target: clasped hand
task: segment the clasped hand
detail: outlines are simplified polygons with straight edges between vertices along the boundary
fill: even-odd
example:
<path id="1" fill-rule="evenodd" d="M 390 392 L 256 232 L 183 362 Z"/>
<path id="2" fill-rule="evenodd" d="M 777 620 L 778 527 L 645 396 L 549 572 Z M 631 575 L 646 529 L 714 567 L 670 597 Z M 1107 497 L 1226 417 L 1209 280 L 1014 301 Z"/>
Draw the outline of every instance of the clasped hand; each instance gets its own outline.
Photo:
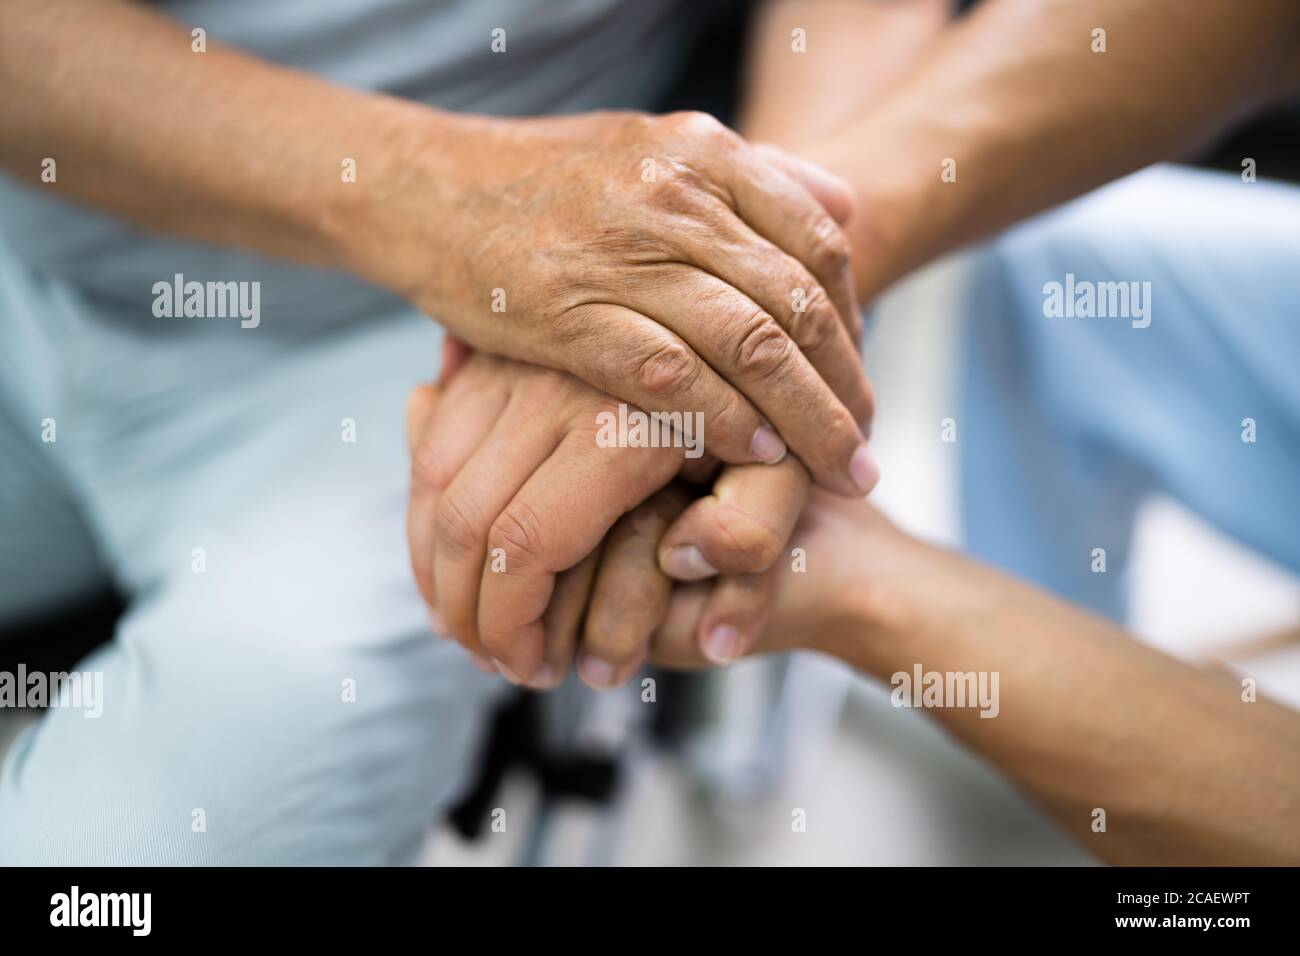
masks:
<path id="1" fill-rule="evenodd" d="M 547 259 L 587 251 L 571 268 L 621 297 L 581 311 L 585 338 L 599 346 L 599 362 L 570 357 L 562 364 L 540 347 L 537 364 L 477 351 L 449 338 L 441 386 L 416 389 L 407 412 L 413 465 L 407 529 L 413 570 L 438 632 L 460 642 L 482 667 L 538 689 L 558 685 L 577 656 L 579 675 L 595 688 L 617 686 L 655 653 L 679 664 L 726 663 L 759 645 L 779 582 L 780 563 L 815 482 L 843 495 L 862 495 L 879 474 L 847 407 L 867 426 L 873 400 L 855 348 L 858 320 L 842 252 L 846 244 L 827 208 L 843 219 L 851 205 L 831 181 L 775 150 L 760 151 L 695 119 L 683 126 L 614 123 L 612 145 L 629 154 L 649 146 L 635 138 L 671 130 L 678 138 L 669 187 L 592 205 L 579 189 L 570 217 L 607 223 L 602 234 L 620 249 L 571 243 L 573 224 L 554 223 L 555 209 L 542 200 L 517 214 L 552 218 L 521 230 Z M 630 399 L 650 409 L 703 413 L 707 456 L 687 458 L 682 447 L 629 447 L 598 440 L 602 420 Z M 643 350 L 635 336 L 644 324 L 631 312 L 659 317 L 691 342 L 687 350 L 672 346 L 672 374 L 647 392 L 645 376 L 619 377 Z M 545 198 L 591 159 L 582 153 L 544 164 L 531 187 Z M 489 235 L 512 184 L 466 205 Z M 709 138 L 719 155 L 687 163 L 679 157 L 699 148 L 689 136 Z M 469 312 L 469 299 L 438 307 Z M 617 229 L 609 219 L 610 203 L 620 210 Z"/>

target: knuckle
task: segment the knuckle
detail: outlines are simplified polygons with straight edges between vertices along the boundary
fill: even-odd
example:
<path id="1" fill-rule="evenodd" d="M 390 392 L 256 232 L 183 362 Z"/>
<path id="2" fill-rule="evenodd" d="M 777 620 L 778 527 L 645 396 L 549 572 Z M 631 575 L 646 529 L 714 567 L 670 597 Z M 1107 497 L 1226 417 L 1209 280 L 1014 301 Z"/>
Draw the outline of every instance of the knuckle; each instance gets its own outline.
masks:
<path id="1" fill-rule="evenodd" d="M 666 341 L 658 344 L 650 351 L 636 359 L 630 371 L 629 377 L 639 391 L 650 399 L 662 402 L 671 396 L 690 389 L 696 382 L 700 373 L 699 362 L 686 345 L 678 341 Z"/>
<path id="2" fill-rule="evenodd" d="M 649 188 L 650 203 L 657 209 L 676 218 L 704 218 L 707 214 L 708 196 L 701 178 L 694 170 L 682 163 L 671 163 Z"/>
<path id="3" fill-rule="evenodd" d="M 658 591 L 647 583 L 640 587 L 630 582 L 623 582 L 616 605 L 604 604 L 589 617 L 584 638 L 585 647 L 616 664 L 622 663 L 642 649 L 650 632 L 658 622 L 658 612 L 661 602 Z"/>
<path id="4" fill-rule="evenodd" d="M 450 478 L 433 443 L 422 439 L 416 444 L 411 457 L 411 476 L 412 492 L 417 493 L 443 489 Z"/>
<path id="5" fill-rule="evenodd" d="M 637 141 L 653 134 L 653 131 L 660 127 L 666 117 L 650 113 L 635 111 L 630 111 L 617 114 L 613 127 L 616 141 L 620 140 L 628 140 Z"/>
<path id="6" fill-rule="evenodd" d="M 728 137 L 730 130 L 713 115 L 702 111 L 686 110 L 668 114 L 665 118 L 667 126 L 675 135 L 706 143 L 713 143 Z"/>
<path id="7" fill-rule="evenodd" d="M 840 227 L 830 217 L 822 215 L 812 230 L 813 241 L 812 245 L 813 271 L 823 275 L 839 275 L 848 266 L 851 252 L 848 241 Z"/>
<path id="8" fill-rule="evenodd" d="M 778 374 L 790 358 L 793 343 L 776 321 L 767 313 L 758 311 L 737 324 L 733 357 L 734 367 L 748 372 L 763 380 Z"/>
<path id="9" fill-rule="evenodd" d="M 663 496 L 658 495 L 638 505 L 622 519 L 629 537 L 637 540 L 654 542 L 658 540 L 667 524 L 668 507 Z"/>
<path id="10" fill-rule="evenodd" d="M 755 573 L 766 571 L 781 557 L 785 542 L 777 530 L 747 513 L 732 509 L 722 509 L 713 525 L 716 546 L 731 558 L 729 565 L 742 572 Z"/>
<path id="11" fill-rule="evenodd" d="M 596 629 L 593 638 L 586 641 L 590 649 L 596 652 L 603 658 L 620 667 L 625 666 L 635 656 L 642 652 L 646 640 L 639 632 L 626 623 L 620 622 L 609 627 Z"/>
<path id="12" fill-rule="evenodd" d="M 808 294 L 803 311 L 792 311 L 789 329 L 791 336 L 805 353 L 815 352 L 831 345 L 837 341 L 839 320 L 829 299 L 821 286 L 814 286 Z"/>
<path id="13" fill-rule="evenodd" d="M 434 524 L 438 547 L 444 550 L 451 557 L 458 558 L 473 552 L 479 543 L 481 536 L 479 525 L 465 504 L 452 495 L 444 495 L 439 501 L 435 515 Z"/>
<path id="14" fill-rule="evenodd" d="M 616 439 L 607 434 L 608 423 L 618 421 L 620 404 L 617 398 L 603 393 L 599 395 L 590 395 L 577 402 L 565 419 L 565 430 L 570 441 L 582 442 L 608 452 L 615 456 L 626 453 L 628 449 Z M 630 415 L 633 407 L 624 403 Z"/>
<path id="15" fill-rule="evenodd" d="M 519 502 L 512 502 L 493 523 L 488 536 L 488 542 L 490 550 L 501 549 L 505 557 L 505 565 L 508 572 L 524 567 L 532 567 L 539 564 L 544 553 L 544 535 L 540 518 L 533 509 Z"/>

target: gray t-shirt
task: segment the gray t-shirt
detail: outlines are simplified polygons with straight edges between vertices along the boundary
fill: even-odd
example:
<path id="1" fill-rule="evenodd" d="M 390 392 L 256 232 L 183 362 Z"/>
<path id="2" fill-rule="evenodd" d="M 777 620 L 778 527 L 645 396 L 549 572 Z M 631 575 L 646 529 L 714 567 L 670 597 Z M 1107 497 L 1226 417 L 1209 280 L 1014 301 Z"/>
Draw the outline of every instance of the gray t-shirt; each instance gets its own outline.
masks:
<path id="1" fill-rule="evenodd" d="M 205 28 L 208 38 L 230 44 L 267 60 L 308 70 L 345 85 L 386 92 L 456 111 L 512 115 L 553 114 L 603 108 L 652 108 L 672 82 L 700 18 L 681 0 L 164 0 L 155 5 L 186 23 Z M 260 281 L 263 319 L 274 326 L 341 321 L 390 308 L 397 303 L 379 290 L 343 275 L 277 262 L 236 250 L 149 234 L 122 221 L 0 175 L 0 234 L 6 247 L 31 266 L 75 285 L 99 313 L 130 322 L 148 320 L 155 283 L 179 273 L 199 282 Z M 493 52 L 492 40 L 497 29 L 505 30 L 506 53 Z"/>

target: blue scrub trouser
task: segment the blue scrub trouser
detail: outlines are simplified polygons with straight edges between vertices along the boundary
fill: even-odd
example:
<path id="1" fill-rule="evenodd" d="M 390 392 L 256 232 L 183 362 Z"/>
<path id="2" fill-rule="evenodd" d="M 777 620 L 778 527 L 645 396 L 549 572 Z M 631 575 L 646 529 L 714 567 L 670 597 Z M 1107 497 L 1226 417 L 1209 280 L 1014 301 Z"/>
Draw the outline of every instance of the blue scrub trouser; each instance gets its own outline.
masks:
<path id="1" fill-rule="evenodd" d="M 966 299 L 958 428 L 965 539 L 975 553 L 1057 593 L 1120 620 L 1125 610 L 1123 582 L 1136 507 L 1146 495 L 1165 491 L 1222 531 L 1300 574 L 1300 187 L 1242 180 L 1234 175 L 1156 166 L 1011 230 L 977 254 Z M 1050 282 L 1065 286 L 1071 274 L 1077 302 L 1085 283 L 1150 282 L 1149 327 L 1142 319 L 1044 315 Z M 1094 549 L 1105 549 L 1106 572 L 1098 574 Z"/>

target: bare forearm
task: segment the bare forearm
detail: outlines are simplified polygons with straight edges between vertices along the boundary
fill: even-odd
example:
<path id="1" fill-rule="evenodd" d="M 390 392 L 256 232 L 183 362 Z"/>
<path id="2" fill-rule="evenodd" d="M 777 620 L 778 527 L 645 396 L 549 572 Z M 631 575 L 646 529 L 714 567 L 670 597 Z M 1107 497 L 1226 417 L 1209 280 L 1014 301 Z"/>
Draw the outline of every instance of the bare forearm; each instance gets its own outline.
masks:
<path id="1" fill-rule="evenodd" d="M 889 87 L 907 73 L 948 23 L 955 0 L 768 0 L 756 18 L 749 45 L 740 131 L 752 140 L 775 143 L 795 151 L 870 108 Z"/>
<path id="2" fill-rule="evenodd" d="M 208 38 L 205 52 L 194 52 L 189 28 L 149 9 L 117 0 L 8 0 L 0 5 L 0 120 L 0 163 L 14 175 L 161 232 L 239 246 L 315 265 L 344 268 L 383 282 L 382 265 L 359 256 L 352 239 L 376 228 L 377 200 L 401 183 L 401 157 L 440 115 L 429 109 L 331 84 L 307 74 L 259 61 Z M 56 180 L 41 184 L 42 162 L 55 159 Z M 355 160 L 356 182 L 346 182 L 344 160 Z"/>
<path id="3" fill-rule="evenodd" d="M 1241 686 L 1229 678 L 1192 667 L 1144 646 L 1106 622 L 959 557 L 940 551 L 917 563 L 926 573 L 898 586 L 912 596 L 892 605 L 906 608 L 878 638 L 849 640 L 835 651 L 887 681 L 896 671 L 912 674 L 915 664 L 936 672 L 998 672 L 998 716 L 981 718 L 977 709 L 934 709 L 931 715 L 1011 777 L 1090 850 L 1109 862 L 1131 864 L 1297 864 L 1300 856 L 1300 714 L 1268 701 L 1243 702 Z M 1097 809 L 1105 810 L 1105 833 L 1093 830 Z"/>
<path id="4" fill-rule="evenodd" d="M 928 48 L 925 59 L 880 103 L 808 153 L 855 184 L 863 213 L 856 225 L 857 277 L 864 300 L 932 257 L 1152 162 L 1188 151 L 1300 82 L 1300 7 L 1291 0 L 1202 0 L 1193 4 L 1174 0 L 990 0 Z M 1096 28 L 1105 30 L 1105 52 L 1094 52 Z"/>

